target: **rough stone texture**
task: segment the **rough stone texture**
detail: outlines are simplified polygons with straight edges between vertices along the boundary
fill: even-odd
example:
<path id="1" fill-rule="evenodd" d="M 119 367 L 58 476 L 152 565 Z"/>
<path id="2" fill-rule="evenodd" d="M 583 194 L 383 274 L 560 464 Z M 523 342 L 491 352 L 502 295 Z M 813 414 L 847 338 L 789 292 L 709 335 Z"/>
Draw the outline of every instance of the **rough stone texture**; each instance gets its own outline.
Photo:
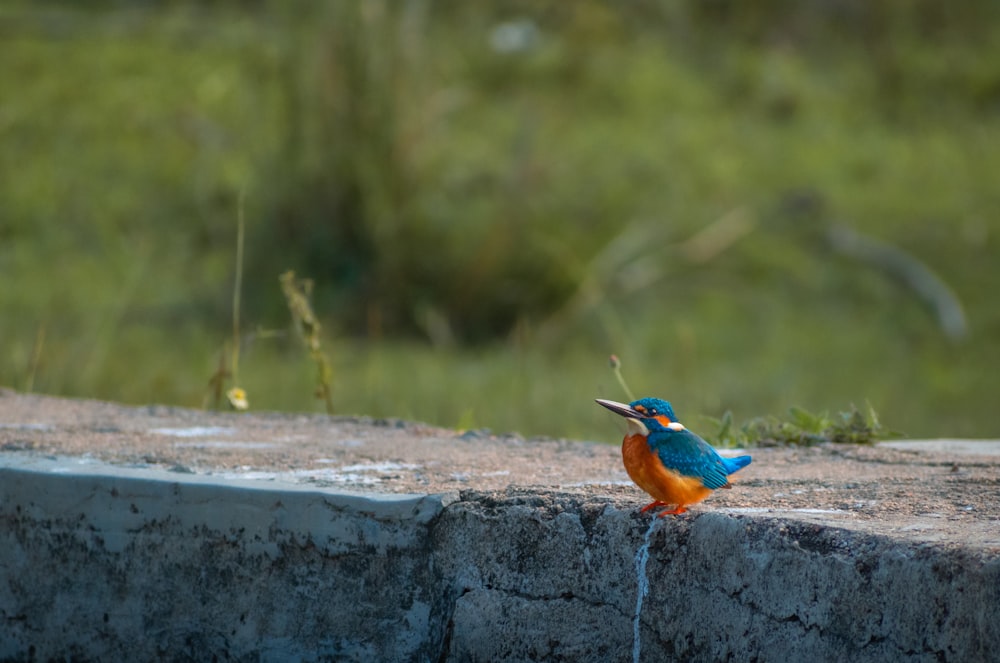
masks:
<path id="1" fill-rule="evenodd" d="M 277 490 L 242 481 L 212 482 L 148 471 L 76 474 L 61 473 L 59 461 L 35 460 L 0 470 L 0 573 L 0 615 L 4 621 L 0 658 L 95 658 L 103 660 L 156 660 L 165 657 L 204 660 L 260 656 L 277 660 L 324 657 L 362 661 L 422 658 L 436 645 L 427 636 L 441 620 L 438 582 L 430 568 L 428 525 L 439 517 L 443 502 L 435 497 L 330 495 L 290 485 Z"/>
<path id="2" fill-rule="evenodd" d="M 997 515 L 1000 458 L 971 450 L 842 447 L 799 450 L 759 450 L 733 491 L 722 491 L 684 517 L 653 519 L 637 512 L 643 496 L 623 482 L 617 448 L 592 444 L 461 434 L 422 426 L 288 415 L 222 416 L 172 408 L 129 408 L 101 403 L 29 397 L 6 392 L 0 395 L 0 660 L 533 660 L 986 661 L 1000 649 L 1000 522 Z"/>
<path id="3" fill-rule="evenodd" d="M 640 616 L 641 660 L 807 660 L 832 661 L 941 660 L 966 661 L 991 659 L 1000 640 L 1000 623 L 995 619 L 1000 602 L 1000 562 L 995 551 L 957 551 L 783 519 L 703 513 L 693 517 L 657 521 L 649 541 L 648 590 Z M 452 573 L 466 594 L 456 603 L 449 651 L 457 660 L 550 659 L 631 660 L 636 593 L 643 582 L 636 575 L 634 559 L 648 521 L 609 505 L 561 503 L 557 498 L 527 496 L 494 502 L 487 496 L 453 504 L 439 527 L 446 550 L 467 550 Z"/>

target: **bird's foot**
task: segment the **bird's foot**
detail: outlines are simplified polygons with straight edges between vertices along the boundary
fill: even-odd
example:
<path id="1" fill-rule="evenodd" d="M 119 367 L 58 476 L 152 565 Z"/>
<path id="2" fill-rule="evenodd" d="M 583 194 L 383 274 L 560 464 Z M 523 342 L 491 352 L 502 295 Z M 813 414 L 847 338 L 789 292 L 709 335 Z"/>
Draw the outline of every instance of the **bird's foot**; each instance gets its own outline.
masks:
<path id="1" fill-rule="evenodd" d="M 662 517 L 668 515 L 679 515 L 687 512 L 687 508 L 684 506 L 679 504 L 673 509 L 659 512 L 656 517 Z M 654 508 L 671 506 L 673 504 L 657 500 L 643 507 L 640 511 L 640 513 L 644 513 Z"/>
<path id="2" fill-rule="evenodd" d="M 687 508 L 679 504 L 675 509 L 667 511 L 662 511 L 657 514 L 657 517 L 663 517 L 669 515 L 679 515 L 687 512 Z"/>

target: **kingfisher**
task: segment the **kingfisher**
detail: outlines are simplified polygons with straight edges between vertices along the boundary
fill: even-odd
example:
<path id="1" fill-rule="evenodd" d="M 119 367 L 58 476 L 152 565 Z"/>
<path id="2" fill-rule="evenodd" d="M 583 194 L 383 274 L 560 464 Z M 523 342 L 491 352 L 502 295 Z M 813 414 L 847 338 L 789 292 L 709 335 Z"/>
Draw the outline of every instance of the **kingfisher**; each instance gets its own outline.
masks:
<path id="1" fill-rule="evenodd" d="M 627 419 L 627 429 L 622 446 L 623 462 L 628 475 L 639 487 L 653 497 L 654 501 L 642 508 L 641 513 L 657 507 L 672 506 L 674 509 L 661 511 L 657 516 L 678 515 L 686 512 L 688 506 L 703 501 L 717 488 L 731 488 L 728 476 L 750 464 L 752 458 L 748 455 L 725 459 L 710 445 L 679 422 L 670 403 L 661 399 L 646 397 L 627 404 L 596 398 L 597 403 Z"/>

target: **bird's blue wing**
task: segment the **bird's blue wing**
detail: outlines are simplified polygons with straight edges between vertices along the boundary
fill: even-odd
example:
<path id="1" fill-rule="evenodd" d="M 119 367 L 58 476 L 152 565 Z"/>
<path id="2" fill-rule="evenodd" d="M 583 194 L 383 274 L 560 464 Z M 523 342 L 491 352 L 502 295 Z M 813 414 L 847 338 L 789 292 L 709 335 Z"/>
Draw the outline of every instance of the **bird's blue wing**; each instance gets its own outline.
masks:
<path id="1" fill-rule="evenodd" d="M 664 466 L 686 476 L 699 478 L 706 487 L 715 490 L 728 484 L 728 472 L 723 460 L 709 444 L 693 433 L 687 430 L 674 430 L 664 429 L 651 432 L 648 439 L 650 445 L 657 454 Z"/>

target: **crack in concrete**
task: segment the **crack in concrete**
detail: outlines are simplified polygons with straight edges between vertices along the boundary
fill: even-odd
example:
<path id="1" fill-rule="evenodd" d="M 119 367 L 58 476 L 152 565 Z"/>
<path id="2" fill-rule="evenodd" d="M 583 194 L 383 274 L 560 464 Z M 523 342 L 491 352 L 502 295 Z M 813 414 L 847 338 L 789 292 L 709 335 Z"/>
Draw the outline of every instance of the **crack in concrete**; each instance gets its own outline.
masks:
<path id="1" fill-rule="evenodd" d="M 733 592 L 720 586 L 694 582 L 693 586 L 707 594 L 713 593 L 730 600 L 741 608 L 746 610 L 752 615 L 764 618 L 774 623 L 783 625 L 796 624 L 804 634 L 814 630 L 819 637 L 835 638 L 848 643 L 848 637 L 839 633 L 831 633 L 823 628 L 821 624 L 809 621 L 801 616 L 797 611 L 783 616 L 770 612 L 753 600 L 745 600 L 741 597 L 748 586 L 744 585 Z M 946 651 L 926 645 L 920 650 L 905 647 L 890 635 L 880 635 L 870 630 L 867 642 L 859 646 L 859 651 L 886 643 L 898 652 L 900 656 L 931 655 L 940 661 L 948 660 Z M 807 607 L 799 604 L 798 609 Z"/>

